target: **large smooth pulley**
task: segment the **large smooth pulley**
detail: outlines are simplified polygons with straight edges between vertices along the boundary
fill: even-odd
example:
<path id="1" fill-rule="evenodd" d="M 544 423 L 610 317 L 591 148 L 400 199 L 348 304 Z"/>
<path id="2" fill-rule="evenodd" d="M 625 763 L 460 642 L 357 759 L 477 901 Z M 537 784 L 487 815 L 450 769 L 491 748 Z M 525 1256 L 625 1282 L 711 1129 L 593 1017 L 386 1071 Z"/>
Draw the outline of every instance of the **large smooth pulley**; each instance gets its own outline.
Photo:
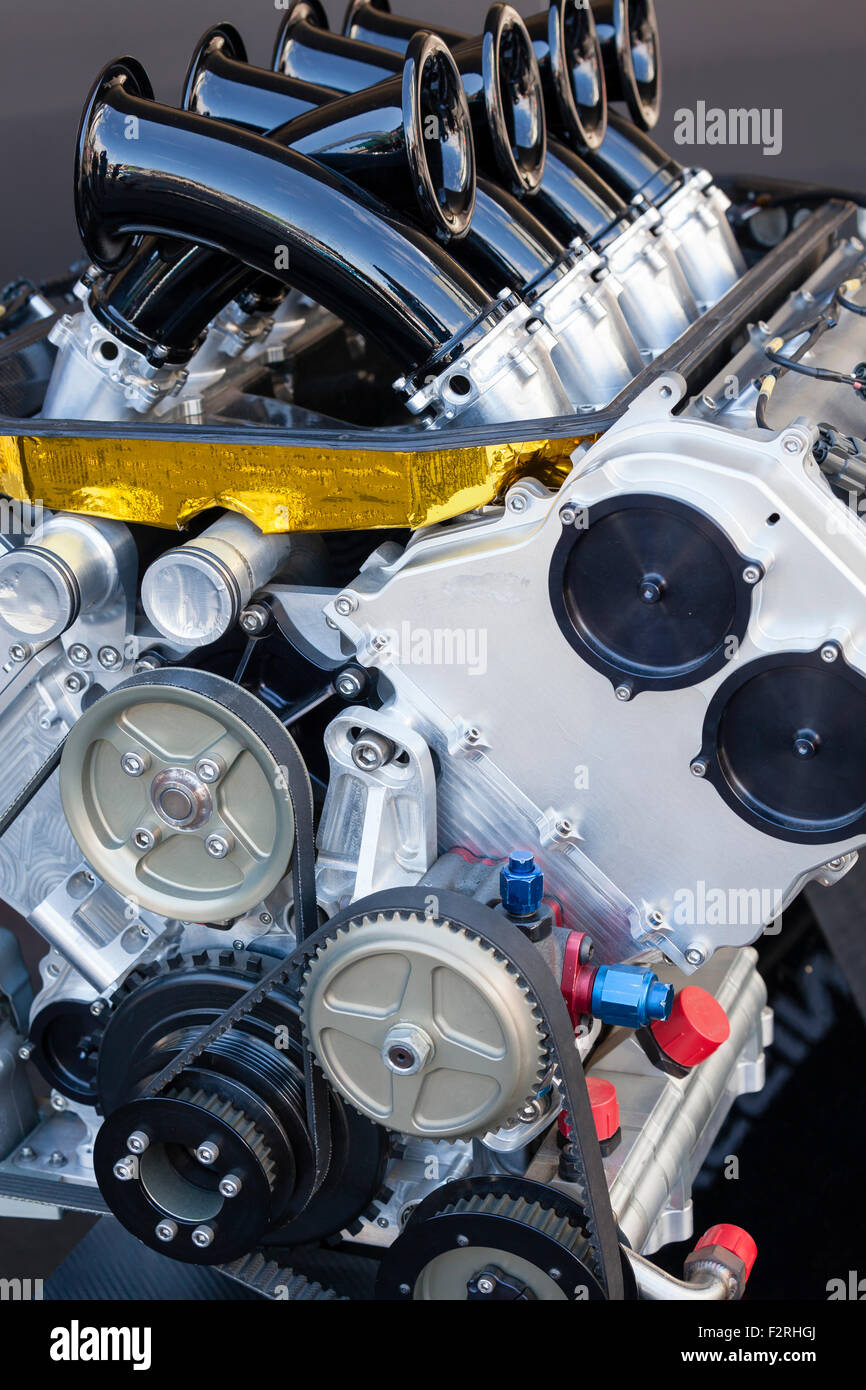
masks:
<path id="1" fill-rule="evenodd" d="M 258 699 L 232 682 L 205 672 L 175 668 L 134 677 L 98 700 L 78 721 L 67 738 L 60 769 L 61 798 L 67 821 L 88 862 L 117 891 L 150 911 L 183 921 L 220 922 L 240 916 L 265 898 L 288 870 L 294 843 L 294 818 L 285 775 L 288 734 L 276 718 Z"/>

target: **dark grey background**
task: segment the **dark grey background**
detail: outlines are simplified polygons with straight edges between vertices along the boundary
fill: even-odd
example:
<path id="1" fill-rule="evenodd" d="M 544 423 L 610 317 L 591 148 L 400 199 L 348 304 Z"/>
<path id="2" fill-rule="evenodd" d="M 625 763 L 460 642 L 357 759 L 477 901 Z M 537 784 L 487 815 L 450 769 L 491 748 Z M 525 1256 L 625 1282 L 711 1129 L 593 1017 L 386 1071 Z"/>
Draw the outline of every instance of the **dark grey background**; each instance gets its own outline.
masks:
<path id="1" fill-rule="evenodd" d="M 852 187 L 864 185 L 862 152 L 866 135 L 863 62 L 866 51 L 862 7 L 849 0 L 670 0 L 657 0 L 664 64 L 664 112 L 656 137 L 686 163 L 700 162 L 714 169 L 783 175 Z M 176 102 L 194 41 L 209 24 L 228 18 L 239 26 L 253 62 L 267 64 L 281 12 L 273 0 L 49 0 L 0 0 L 0 284 L 19 273 L 38 276 L 54 273 L 79 254 L 70 194 L 77 120 L 93 78 L 106 62 L 126 52 L 144 62 L 160 99 Z M 673 144 L 674 112 L 701 99 L 710 105 L 782 108 L 784 145 L 778 157 L 764 157 L 759 149 L 715 147 L 689 153 Z M 394 9 L 471 31 L 480 26 L 486 7 L 484 0 L 439 0 L 432 5 L 420 0 L 395 0 Z M 333 28 L 341 28 L 344 0 L 325 0 Z M 523 14 L 541 8 L 538 0 L 516 0 Z"/>

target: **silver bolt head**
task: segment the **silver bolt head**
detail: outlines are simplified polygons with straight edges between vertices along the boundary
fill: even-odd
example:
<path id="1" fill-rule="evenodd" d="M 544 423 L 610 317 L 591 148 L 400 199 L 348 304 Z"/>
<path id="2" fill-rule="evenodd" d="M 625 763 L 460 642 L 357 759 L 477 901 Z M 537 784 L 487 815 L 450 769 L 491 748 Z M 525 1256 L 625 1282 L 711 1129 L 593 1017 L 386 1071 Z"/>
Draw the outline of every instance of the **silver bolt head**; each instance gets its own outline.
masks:
<path id="1" fill-rule="evenodd" d="M 364 729 L 352 746 L 351 755 L 353 763 L 362 771 L 376 771 L 390 762 L 394 755 L 395 749 L 390 739 L 374 731 Z"/>
<path id="2" fill-rule="evenodd" d="M 109 646 L 105 646 L 99 649 L 97 656 L 98 663 L 103 669 L 110 670 L 117 668 L 122 662 L 121 654 L 116 648 Z"/>
<path id="3" fill-rule="evenodd" d="M 142 1131 L 138 1130 L 131 1133 L 127 1140 L 127 1148 L 132 1154 L 139 1155 L 143 1153 L 150 1146 L 150 1139 L 148 1135 Z"/>
<path id="4" fill-rule="evenodd" d="M 700 778 L 702 778 L 706 775 L 708 768 L 706 762 L 700 759 L 697 759 L 690 764 L 690 770 L 693 776 Z"/>
<path id="5" fill-rule="evenodd" d="M 353 698 L 361 693 L 362 687 L 362 683 L 360 677 L 356 674 L 352 672 L 343 672 L 338 678 L 336 682 L 336 688 L 338 693 L 345 698 Z"/>
<path id="6" fill-rule="evenodd" d="M 253 636 L 263 632 L 268 622 L 268 612 L 263 606 L 253 605 L 241 613 L 239 621 L 241 627 L 248 635 Z"/>
<path id="7" fill-rule="evenodd" d="M 211 1227 L 207 1226 L 199 1226 L 194 1229 L 192 1233 L 192 1242 L 199 1248 L 204 1249 L 208 1247 L 213 1243 L 214 1237 L 214 1233 Z"/>
<path id="8" fill-rule="evenodd" d="M 567 504 L 560 509 L 559 516 L 562 525 L 566 526 L 574 524 L 577 514 L 577 510 L 572 504 Z"/>
<path id="9" fill-rule="evenodd" d="M 81 692 L 84 688 L 84 680 L 79 674 L 71 673 L 64 679 L 64 688 L 69 692 L 74 694 Z"/>
<path id="10" fill-rule="evenodd" d="M 335 601 L 334 606 L 337 613 L 342 616 L 349 616 L 357 607 L 357 600 L 352 594 L 341 594 Z"/>
<path id="11" fill-rule="evenodd" d="M 29 1060 L 33 1053 L 34 1049 L 34 1045 L 28 1042 L 20 1046 L 17 1051 L 17 1055 L 20 1060 L 25 1062 Z"/>
<path id="12" fill-rule="evenodd" d="M 222 773 L 222 767 L 220 762 L 213 758 L 205 758 L 198 759 L 195 769 L 197 775 L 202 782 L 210 784 L 218 781 Z"/>
<path id="13" fill-rule="evenodd" d="M 837 646 L 832 643 L 827 643 L 821 649 L 820 654 L 823 661 L 829 664 L 837 660 L 839 653 Z"/>
<path id="14" fill-rule="evenodd" d="M 67 1100 L 65 1096 L 57 1092 L 52 1093 L 50 1103 L 53 1110 L 57 1112 L 64 1112 L 67 1108 Z"/>
<path id="15" fill-rule="evenodd" d="M 756 584 L 762 578 L 762 572 L 759 566 L 749 565 L 744 568 L 743 573 L 743 580 L 750 585 Z"/>
<path id="16" fill-rule="evenodd" d="M 9 649 L 9 655 L 12 661 L 18 663 L 22 663 L 26 661 L 31 654 L 32 650 L 28 644 L 22 643 L 13 643 Z"/>
<path id="17" fill-rule="evenodd" d="M 631 700 L 633 692 L 631 686 L 623 684 L 616 687 L 615 691 L 616 699 L 622 702 L 627 702 Z"/>
<path id="18" fill-rule="evenodd" d="M 155 845 L 156 841 L 155 836 L 151 830 L 146 827 L 138 827 L 133 831 L 132 841 L 135 849 L 143 853 L 152 849 Z"/>
<path id="19" fill-rule="evenodd" d="M 146 771 L 151 759 L 147 754 L 131 750 L 123 754 L 121 758 L 121 768 L 126 775 L 133 777 L 139 777 Z"/>
<path id="20" fill-rule="evenodd" d="M 178 1229 L 177 1223 L 172 1220 L 164 1220 L 159 1222 L 155 1228 L 156 1237 L 161 1241 L 166 1243 L 171 1241 L 176 1237 Z"/>
<path id="21" fill-rule="evenodd" d="M 208 836 L 205 841 L 205 847 L 208 854 L 215 859 L 221 859 L 227 856 L 230 851 L 230 845 L 228 840 L 223 836 L 214 834 Z"/>
<path id="22" fill-rule="evenodd" d="M 75 643 L 70 646 L 67 654 L 70 661 L 76 665 L 83 665 L 90 661 L 91 657 L 90 650 L 83 644 L 79 643 Z"/>
<path id="23" fill-rule="evenodd" d="M 514 513 L 522 513 L 526 508 L 527 504 L 527 500 L 524 494 L 520 493 L 516 493 L 507 499 L 507 505 L 509 510 Z"/>
<path id="24" fill-rule="evenodd" d="M 802 446 L 799 440 L 793 436 L 789 436 L 784 441 L 784 447 L 786 452 L 793 454 L 800 452 Z"/>
<path id="25" fill-rule="evenodd" d="M 380 1055 L 387 1069 L 396 1075 L 406 1076 L 418 1074 L 429 1062 L 434 1054 L 434 1046 L 432 1040 L 424 1030 L 413 1024 L 396 1024 L 389 1029 L 383 1042 Z"/>
<path id="26" fill-rule="evenodd" d="M 105 1011 L 106 1005 L 104 1000 L 100 999 L 96 999 L 91 1004 L 89 1010 L 90 1014 L 97 1018 L 99 1016 Z"/>
<path id="27" fill-rule="evenodd" d="M 242 1188 L 242 1179 L 238 1176 L 234 1174 L 229 1174 L 221 1179 L 218 1190 L 223 1197 L 227 1199 L 231 1199 L 238 1196 Z"/>
<path id="28" fill-rule="evenodd" d="M 196 1157 L 201 1164 L 211 1165 L 215 1162 L 219 1156 L 219 1147 L 214 1141 L 205 1141 L 196 1148 Z"/>
<path id="29" fill-rule="evenodd" d="M 477 1280 L 477 1287 L 479 1292 L 483 1294 L 489 1294 L 493 1292 L 495 1286 L 493 1280 L 487 1276 L 483 1276 Z"/>
<path id="30" fill-rule="evenodd" d="M 685 950 L 685 958 L 690 965 L 699 966 L 703 964 L 706 958 L 706 953 L 701 947 L 693 946 Z"/>
<path id="31" fill-rule="evenodd" d="M 136 1174 L 136 1165 L 133 1159 L 127 1157 L 117 1161 L 113 1167 L 113 1173 L 116 1179 L 123 1182 L 133 1180 Z"/>

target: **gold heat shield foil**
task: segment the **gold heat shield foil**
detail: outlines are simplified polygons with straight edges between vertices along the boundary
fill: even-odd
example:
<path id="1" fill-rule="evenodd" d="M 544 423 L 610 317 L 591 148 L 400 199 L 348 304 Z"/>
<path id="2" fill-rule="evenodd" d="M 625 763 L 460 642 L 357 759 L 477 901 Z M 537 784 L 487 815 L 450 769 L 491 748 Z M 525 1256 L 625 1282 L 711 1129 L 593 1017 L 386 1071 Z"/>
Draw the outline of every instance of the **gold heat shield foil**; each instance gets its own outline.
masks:
<path id="1" fill-rule="evenodd" d="M 141 438 L 69 438 L 0 435 L 0 492 L 20 502 L 40 503 L 46 508 L 168 528 L 182 528 L 200 512 L 216 507 L 246 515 L 265 533 L 419 527 L 439 522 L 488 503 L 520 476 L 532 475 L 556 487 L 570 470 L 569 456 L 582 440 L 576 438 L 412 451 L 168 440 Z"/>

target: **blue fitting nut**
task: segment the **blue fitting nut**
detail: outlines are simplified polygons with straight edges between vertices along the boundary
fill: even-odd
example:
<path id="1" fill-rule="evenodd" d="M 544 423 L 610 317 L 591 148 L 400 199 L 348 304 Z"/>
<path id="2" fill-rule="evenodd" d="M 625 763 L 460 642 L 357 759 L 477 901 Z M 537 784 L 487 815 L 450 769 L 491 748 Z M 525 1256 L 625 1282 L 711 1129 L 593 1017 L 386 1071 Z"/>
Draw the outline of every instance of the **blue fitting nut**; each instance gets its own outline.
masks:
<path id="1" fill-rule="evenodd" d="M 615 964 L 599 966 L 592 989 L 592 1015 L 604 1023 L 636 1029 L 647 1026 L 650 1022 L 668 1019 L 673 1005 L 675 992 L 673 985 L 659 981 L 653 971 L 637 966 Z"/>
<path id="2" fill-rule="evenodd" d="M 511 854 L 507 863 L 500 871 L 500 895 L 504 909 L 510 915 L 516 917 L 530 917 L 536 914 L 543 898 L 543 874 L 536 864 L 532 854 L 525 851 L 519 851 Z"/>

